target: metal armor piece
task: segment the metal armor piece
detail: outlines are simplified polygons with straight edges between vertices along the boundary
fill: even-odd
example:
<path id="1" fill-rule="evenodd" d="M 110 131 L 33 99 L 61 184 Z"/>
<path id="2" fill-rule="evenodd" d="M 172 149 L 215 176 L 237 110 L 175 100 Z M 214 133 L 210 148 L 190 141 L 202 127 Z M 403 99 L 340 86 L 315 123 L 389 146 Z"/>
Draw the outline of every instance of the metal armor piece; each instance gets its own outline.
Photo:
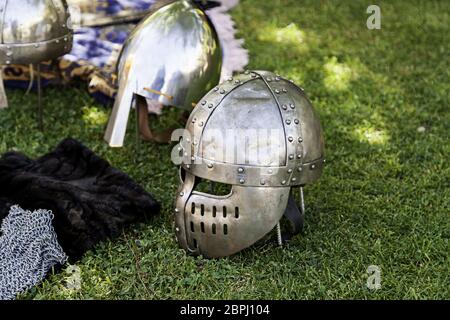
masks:
<path id="1" fill-rule="evenodd" d="M 175 223 L 177 239 L 181 246 L 189 252 L 212 258 L 228 256 L 250 246 L 270 232 L 279 222 L 283 215 L 292 216 L 292 210 L 300 212 L 291 200 L 291 187 L 301 187 L 316 181 L 321 176 L 324 163 L 324 139 L 320 122 L 303 90 L 294 84 L 268 71 L 247 72 L 221 84 L 208 93 L 199 103 L 191 114 L 179 146 L 182 178 L 175 205 Z M 219 195 L 197 191 L 196 187 L 202 180 L 231 185 L 231 192 L 227 195 Z"/>
<path id="2" fill-rule="evenodd" d="M 130 111 L 136 95 L 167 105 L 189 109 L 198 102 L 200 98 L 219 82 L 222 62 L 222 53 L 216 31 L 204 12 L 195 4 L 188 0 L 166 1 L 160 8 L 153 8 L 152 12 L 139 24 L 129 37 L 122 50 L 118 65 L 119 90 L 105 136 L 105 139 L 111 147 L 122 147 Z"/>
<path id="3" fill-rule="evenodd" d="M 0 65 L 19 64 L 32 64 L 56 58 L 70 52 L 72 45 L 72 41 L 73 31 L 68 27 L 69 15 L 65 0 L 0 0 Z"/>

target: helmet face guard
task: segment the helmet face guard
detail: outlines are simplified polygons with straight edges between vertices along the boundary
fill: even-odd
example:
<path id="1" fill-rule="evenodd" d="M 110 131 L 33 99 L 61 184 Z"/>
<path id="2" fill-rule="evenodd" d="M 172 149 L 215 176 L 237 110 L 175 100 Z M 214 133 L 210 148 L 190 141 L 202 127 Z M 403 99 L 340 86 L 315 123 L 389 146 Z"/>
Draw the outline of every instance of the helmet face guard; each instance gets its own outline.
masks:
<path id="1" fill-rule="evenodd" d="M 324 163 L 324 145 L 322 129 L 311 105 L 301 89 L 290 82 L 269 72 L 248 72 L 220 85 L 205 96 L 192 113 L 188 122 L 186 136 L 182 137 L 179 148 L 184 176 L 175 203 L 175 228 L 179 244 L 192 254 L 200 254 L 212 258 L 228 256 L 247 248 L 262 238 L 276 226 L 284 214 L 290 221 L 301 220 L 301 213 L 290 195 L 292 186 L 302 187 L 315 181 L 320 177 Z M 232 185 L 231 192 L 224 196 L 200 192 L 195 189 L 201 179 Z M 265 134 L 270 131 L 276 134 Z"/>
<path id="2" fill-rule="evenodd" d="M 280 188 L 246 187 L 238 185 L 233 185 L 230 194 L 223 196 L 193 191 L 194 186 L 197 178 L 187 171 L 177 202 L 177 207 L 184 208 L 181 214 L 176 215 L 177 234 L 178 240 L 190 253 L 199 254 L 213 258 L 228 256 L 247 248 L 263 237 L 274 228 L 281 218 L 287 205 L 290 188 Z"/>

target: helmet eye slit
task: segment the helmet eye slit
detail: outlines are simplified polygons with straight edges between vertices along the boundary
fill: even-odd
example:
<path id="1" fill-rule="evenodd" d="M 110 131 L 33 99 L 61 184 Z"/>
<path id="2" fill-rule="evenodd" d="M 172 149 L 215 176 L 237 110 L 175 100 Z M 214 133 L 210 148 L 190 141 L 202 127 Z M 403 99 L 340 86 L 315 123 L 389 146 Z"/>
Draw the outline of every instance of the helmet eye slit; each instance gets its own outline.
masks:
<path id="1" fill-rule="evenodd" d="M 205 193 L 210 195 L 221 196 L 227 196 L 231 194 L 232 189 L 232 185 L 230 184 L 225 184 L 217 182 L 213 182 L 209 180 L 205 179 L 199 179 L 198 183 L 196 183 L 194 187 L 194 191 Z"/>

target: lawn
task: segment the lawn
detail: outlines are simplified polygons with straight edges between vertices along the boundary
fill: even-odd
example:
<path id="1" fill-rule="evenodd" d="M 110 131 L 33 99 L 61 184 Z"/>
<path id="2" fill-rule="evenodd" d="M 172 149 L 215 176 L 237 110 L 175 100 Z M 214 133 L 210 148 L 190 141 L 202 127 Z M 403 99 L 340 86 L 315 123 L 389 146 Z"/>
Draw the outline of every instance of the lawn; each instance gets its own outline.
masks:
<path id="1" fill-rule="evenodd" d="M 209 260 L 187 256 L 177 245 L 172 228 L 173 201 L 178 182 L 177 169 L 170 161 L 171 146 L 145 143 L 137 154 L 131 122 L 125 148 L 109 149 L 102 139 L 109 109 L 98 104 L 87 94 L 85 86 L 45 89 L 45 134 L 39 131 L 35 120 L 36 94 L 25 96 L 23 91 L 8 91 L 11 108 L 0 112 L 0 153 L 15 149 L 35 158 L 50 150 L 65 136 L 77 138 L 140 183 L 163 204 L 162 214 L 146 224 L 136 225 L 126 230 L 120 238 L 103 243 L 76 264 L 82 272 L 82 286 L 80 290 L 65 289 L 67 274 L 64 270 L 51 276 L 41 285 L 22 296 L 28 299 L 359 299 L 450 299 L 450 100 L 449 44 L 450 40 L 450 7 L 447 1 L 377 1 L 382 13 L 381 30 L 369 30 L 366 26 L 368 1 L 266 0 L 244 0 L 232 13 L 251 56 L 249 68 L 270 70 L 292 79 L 305 88 L 319 115 L 325 132 L 328 164 L 319 182 L 306 188 L 307 216 L 304 232 L 282 249 L 274 243 L 259 244 L 227 259 Z M 381 269 L 381 289 L 367 289 L 367 268 L 372 265 Z M 178 118 L 175 110 L 167 109 L 157 127 L 172 123 Z"/>

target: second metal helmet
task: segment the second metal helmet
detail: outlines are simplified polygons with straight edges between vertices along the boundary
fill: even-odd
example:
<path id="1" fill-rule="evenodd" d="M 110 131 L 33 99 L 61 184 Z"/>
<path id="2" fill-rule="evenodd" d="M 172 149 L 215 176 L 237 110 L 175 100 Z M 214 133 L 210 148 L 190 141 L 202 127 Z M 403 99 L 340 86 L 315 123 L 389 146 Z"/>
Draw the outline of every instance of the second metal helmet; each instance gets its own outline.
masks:
<path id="1" fill-rule="evenodd" d="M 0 37 L 0 65 L 19 64 L 31 64 L 53 59 L 63 55 L 71 50 L 72 46 L 72 39 L 73 31 L 68 27 L 69 17 L 67 5 L 65 0 L 2 0 L 0 3 L 0 28 L 1 32 Z"/>
<path id="2" fill-rule="evenodd" d="M 316 181 L 321 176 L 324 163 L 324 139 L 320 122 L 303 90 L 291 82 L 270 72 L 256 71 L 240 75 L 221 84 L 205 96 L 191 114 L 178 149 L 181 162 L 181 183 L 175 203 L 175 225 L 177 238 L 181 246 L 191 253 L 213 258 L 228 256 L 250 246 L 262 238 L 279 223 L 284 214 L 298 231 L 302 228 L 304 209 L 299 210 L 291 193 L 293 187 L 301 188 Z M 221 195 L 198 189 L 200 182 L 205 181 L 230 185 L 232 190 L 227 194 Z M 301 189 L 301 205 L 303 209 L 303 189 Z"/>
<path id="3" fill-rule="evenodd" d="M 190 0 L 179 0 L 177 1 L 164 1 L 160 7 L 156 8 L 139 24 L 129 37 L 124 46 L 118 63 L 119 90 L 105 136 L 105 140 L 113 147 L 119 147 L 123 145 L 130 110 L 136 95 L 167 105 L 188 109 L 197 103 L 200 98 L 219 82 L 222 63 L 222 53 L 216 31 L 204 12 Z"/>

